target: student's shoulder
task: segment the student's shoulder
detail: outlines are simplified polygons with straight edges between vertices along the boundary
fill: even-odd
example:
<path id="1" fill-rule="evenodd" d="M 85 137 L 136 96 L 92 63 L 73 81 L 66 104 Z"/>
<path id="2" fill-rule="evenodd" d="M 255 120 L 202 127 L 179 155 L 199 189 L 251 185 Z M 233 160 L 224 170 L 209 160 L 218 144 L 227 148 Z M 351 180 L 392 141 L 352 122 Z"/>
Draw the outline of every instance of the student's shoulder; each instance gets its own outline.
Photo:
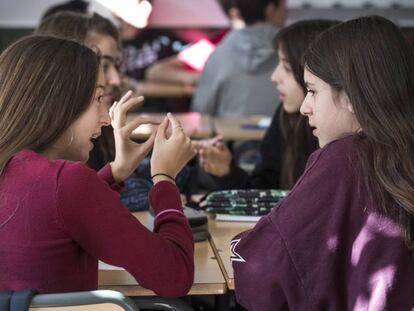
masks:
<path id="1" fill-rule="evenodd" d="M 57 176 L 59 183 L 71 183 L 75 182 L 79 185 L 83 184 L 87 184 L 94 180 L 98 180 L 97 173 L 92 169 L 88 167 L 85 163 L 63 160 L 56 160 L 53 164 L 57 172 Z"/>
<path id="2" fill-rule="evenodd" d="M 338 139 L 317 150 L 311 154 L 308 160 L 305 171 L 311 170 L 314 166 L 340 167 L 344 168 L 348 166 L 347 164 L 351 164 L 357 162 L 358 154 L 358 149 L 360 146 L 360 138 L 356 135 L 351 135 L 346 137 Z"/>

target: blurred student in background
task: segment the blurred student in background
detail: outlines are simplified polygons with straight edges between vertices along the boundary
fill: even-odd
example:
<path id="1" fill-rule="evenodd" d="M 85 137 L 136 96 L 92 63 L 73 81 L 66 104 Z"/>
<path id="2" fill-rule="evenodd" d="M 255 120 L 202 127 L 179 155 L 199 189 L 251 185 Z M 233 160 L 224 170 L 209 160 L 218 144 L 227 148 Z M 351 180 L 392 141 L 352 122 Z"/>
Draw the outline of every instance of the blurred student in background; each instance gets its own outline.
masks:
<path id="1" fill-rule="evenodd" d="M 97 288 L 99 259 L 113 265 L 123 267 L 133 275 L 141 286 L 151 289 L 161 296 L 185 296 L 194 281 L 194 250 L 192 234 L 186 218 L 183 213 L 180 195 L 174 181 L 176 175 L 193 155 L 192 143 L 185 135 L 178 121 L 169 114 L 146 142 L 139 144 L 128 139 L 132 130 L 141 124 L 153 124 L 157 121 L 150 118 L 137 118 L 126 123 L 126 112 L 144 99 L 131 96 L 132 92 L 127 93 L 108 110 L 103 101 L 105 94 L 105 79 L 99 56 L 92 50 L 74 41 L 49 36 L 34 36 L 21 39 L 4 51 L 0 57 L 0 175 L 0 276 L 0 291 L 28 288 L 35 289 L 42 293 L 93 290 Z M 154 232 L 150 232 L 119 201 L 120 183 L 132 173 L 153 147 L 151 166 L 154 184 L 150 197 L 155 214 Z M 114 128 L 116 152 L 114 161 L 107 164 L 97 173 L 85 165 L 93 145 L 91 141 L 100 135 L 102 128 L 111 122 Z M 172 124 L 172 135 L 166 137 L 168 124 Z"/>
<path id="2" fill-rule="evenodd" d="M 414 246 L 414 181 L 413 176 L 414 122 L 414 52 L 408 41 L 395 24 L 381 17 L 371 16 L 348 21 L 332 27 L 318 36 L 304 54 L 304 78 L 307 89 L 307 94 L 300 110 L 307 118 L 321 147 L 310 156 L 304 172 L 289 194 L 250 230 L 235 237 L 232 242 L 236 300 L 249 310 L 412 310 L 414 306 L 414 266 L 413 262 Z"/>
<path id="3" fill-rule="evenodd" d="M 286 5 L 285 0 L 238 0 L 235 4 L 242 18 L 246 24 L 245 28 L 232 30 L 220 43 L 209 58 L 201 74 L 191 108 L 192 110 L 216 116 L 243 116 L 255 114 L 273 115 L 278 105 L 277 91 L 269 80 L 276 63 L 276 58 L 272 44 L 272 40 L 278 29 L 283 26 L 286 18 Z"/>
<path id="4" fill-rule="evenodd" d="M 303 77 L 303 69 L 302 56 L 311 41 L 320 33 L 339 22 L 324 20 L 306 20 L 291 25 L 279 31 L 273 41 L 274 47 L 278 55 L 278 63 L 270 79 L 276 83 L 281 103 L 273 116 L 272 122 L 265 135 L 260 147 L 260 159 L 251 175 L 235 165 L 232 160 L 232 154 L 225 144 L 217 139 L 199 143 L 200 166 L 207 172 L 214 176 L 218 189 L 233 189 L 242 188 L 265 189 L 290 189 L 303 172 L 309 155 L 318 148 L 317 141 L 312 134 L 312 130 L 305 117 L 300 114 L 299 110 L 306 93 L 306 87 Z"/>

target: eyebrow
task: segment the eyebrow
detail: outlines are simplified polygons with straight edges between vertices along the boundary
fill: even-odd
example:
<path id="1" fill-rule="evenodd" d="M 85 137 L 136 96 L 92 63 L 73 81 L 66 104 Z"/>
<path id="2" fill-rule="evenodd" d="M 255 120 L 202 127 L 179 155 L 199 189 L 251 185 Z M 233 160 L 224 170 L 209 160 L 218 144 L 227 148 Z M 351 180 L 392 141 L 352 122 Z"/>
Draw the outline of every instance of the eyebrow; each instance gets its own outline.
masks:
<path id="1" fill-rule="evenodd" d="M 115 64 L 121 63 L 119 62 L 121 61 L 119 57 L 115 58 L 109 55 L 103 54 L 105 55 L 101 55 L 101 58 L 105 59 Z"/>
<path id="2" fill-rule="evenodd" d="M 305 85 L 306 87 L 310 87 L 314 86 L 314 84 L 310 82 L 306 81 L 305 80 Z"/>

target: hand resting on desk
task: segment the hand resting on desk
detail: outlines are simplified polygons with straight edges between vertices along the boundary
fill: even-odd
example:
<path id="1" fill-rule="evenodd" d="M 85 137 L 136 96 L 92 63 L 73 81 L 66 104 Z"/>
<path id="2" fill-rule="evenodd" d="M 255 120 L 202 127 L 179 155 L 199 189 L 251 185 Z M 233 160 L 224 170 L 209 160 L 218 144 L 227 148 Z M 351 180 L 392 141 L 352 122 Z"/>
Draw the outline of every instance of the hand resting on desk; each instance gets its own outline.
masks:
<path id="1" fill-rule="evenodd" d="M 206 140 L 201 140 L 196 143 L 199 156 L 200 167 L 208 173 L 218 177 L 222 177 L 230 173 L 232 157 L 232 153 L 222 141 L 222 138 L 219 136 L 214 137 L 214 138 Z"/>

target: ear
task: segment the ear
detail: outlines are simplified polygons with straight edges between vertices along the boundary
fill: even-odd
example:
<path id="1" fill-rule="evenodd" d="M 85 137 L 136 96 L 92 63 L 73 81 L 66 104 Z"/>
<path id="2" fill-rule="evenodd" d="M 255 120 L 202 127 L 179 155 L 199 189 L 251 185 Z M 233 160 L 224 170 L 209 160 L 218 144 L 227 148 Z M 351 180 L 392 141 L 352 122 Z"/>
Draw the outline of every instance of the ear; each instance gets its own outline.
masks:
<path id="1" fill-rule="evenodd" d="M 346 105 L 348 106 L 347 107 L 348 111 L 352 113 L 353 114 L 355 114 L 353 107 L 351 103 L 350 103 Z"/>
<path id="2" fill-rule="evenodd" d="M 265 11 L 265 17 L 266 21 L 273 21 L 275 14 L 277 8 L 273 2 L 269 2 L 266 6 Z"/>
<path id="3" fill-rule="evenodd" d="M 340 94 L 340 102 L 342 107 L 346 107 L 346 108 L 350 113 L 355 114 L 352 104 L 349 99 L 348 95 L 343 91 L 341 91 Z"/>

